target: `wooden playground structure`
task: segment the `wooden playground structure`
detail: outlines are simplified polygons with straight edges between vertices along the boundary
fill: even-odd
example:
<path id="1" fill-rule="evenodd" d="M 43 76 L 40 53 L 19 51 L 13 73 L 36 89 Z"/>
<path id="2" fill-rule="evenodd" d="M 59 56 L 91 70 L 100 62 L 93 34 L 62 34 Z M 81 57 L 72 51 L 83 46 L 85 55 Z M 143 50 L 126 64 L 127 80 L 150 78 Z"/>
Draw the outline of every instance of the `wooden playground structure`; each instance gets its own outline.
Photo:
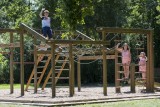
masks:
<path id="1" fill-rule="evenodd" d="M 154 92 L 154 72 L 153 49 L 153 30 L 151 29 L 148 30 L 144 29 L 130 29 L 118 28 L 98 27 L 96 30 L 102 34 L 102 39 L 97 41 L 95 41 L 92 39 L 78 32 L 79 36 L 75 35 L 74 39 L 66 40 L 61 40 L 57 39 L 53 40 L 48 40 L 41 35 L 41 34 L 24 24 L 21 24 L 20 29 L 0 29 L 0 33 L 9 33 L 10 35 L 10 43 L 8 44 L 1 44 L 0 47 L 9 48 L 10 48 L 10 53 L 9 51 L 10 57 L 10 94 L 14 93 L 14 79 L 13 75 L 14 71 L 13 68 L 13 64 L 20 64 L 20 70 L 21 92 L 21 96 L 23 96 L 28 89 L 29 85 L 30 85 L 32 80 L 34 80 L 34 93 L 37 93 L 37 90 L 44 76 L 45 72 L 48 67 L 50 62 L 51 62 L 51 66 L 46 78 L 42 86 L 43 91 L 49 81 L 51 81 L 50 82 L 52 86 L 52 97 L 56 97 L 56 84 L 59 78 L 60 79 L 68 79 L 69 81 L 69 96 L 73 96 L 75 92 L 74 86 L 75 87 L 75 80 L 74 74 L 75 76 L 74 59 L 74 58 L 76 54 L 77 56 L 78 60 L 77 67 L 77 79 L 78 91 L 81 91 L 81 77 L 80 62 L 83 60 L 94 60 L 99 59 L 103 60 L 103 93 L 106 97 L 107 93 L 107 59 L 111 59 L 115 60 L 115 89 L 116 93 L 120 93 L 121 92 L 120 87 L 120 74 L 124 72 L 120 71 L 122 64 L 118 62 L 118 53 L 119 52 L 115 51 L 110 54 L 110 51 L 106 49 L 110 44 L 110 40 L 106 40 L 106 35 L 109 33 L 132 34 L 130 33 L 139 34 L 144 34 L 147 38 L 147 55 L 148 59 L 147 64 L 147 70 L 146 75 L 147 73 L 146 84 L 146 92 Z M 34 50 L 33 52 L 34 56 L 34 62 L 24 62 L 24 34 L 32 37 L 33 38 Z M 92 45 L 99 46 L 99 48 L 95 51 L 95 56 L 94 56 L 89 53 L 87 53 L 91 55 L 87 56 L 84 56 L 81 54 L 77 55 L 77 53 L 80 51 L 74 47 L 80 44 L 81 45 L 87 44 Z M 24 64 L 34 64 L 34 67 L 32 71 L 29 79 L 27 83 L 26 88 L 24 86 L 24 73 L 25 69 L 24 68 Z M 132 63 L 130 68 L 130 77 L 131 81 L 130 85 L 131 89 L 131 92 L 135 92 L 135 66 L 139 66 L 137 64 L 133 63 Z M 36 48 L 40 45 L 38 44 L 37 43 L 37 39 L 38 40 L 46 44 L 50 47 L 50 50 L 45 51 L 41 50 L 40 51 Z M 14 54 L 13 49 L 19 47 L 20 49 L 20 62 L 14 62 L 13 58 Z M 15 33 L 19 34 L 20 38 L 19 43 L 14 43 L 14 39 L 13 34 Z M 61 75 L 63 71 L 68 71 L 68 77 L 61 77 Z M 42 66 L 37 65 L 41 62 L 46 63 L 44 64 L 46 65 Z M 67 65 L 68 63 L 69 68 L 65 68 L 66 63 Z M 45 57 L 47 57 L 47 60 L 41 60 Z M 40 68 L 42 69 L 39 73 L 38 69 Z M 2 54 L 6 54 L 5 52 L 3 53 L 2 51 Z M 80 38 L 80 40 L 77 39 Z"/>

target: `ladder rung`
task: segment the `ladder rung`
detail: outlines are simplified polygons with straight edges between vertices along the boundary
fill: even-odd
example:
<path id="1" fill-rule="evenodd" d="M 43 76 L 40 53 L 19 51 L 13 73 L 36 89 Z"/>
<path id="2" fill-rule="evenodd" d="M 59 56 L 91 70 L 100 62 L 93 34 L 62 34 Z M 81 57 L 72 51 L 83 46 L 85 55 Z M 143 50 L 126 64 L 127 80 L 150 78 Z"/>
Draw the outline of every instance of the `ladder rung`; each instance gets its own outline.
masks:
<path id="1" fill-rule="evenodd" d="M 36 68 L 44 68 L 44 66 L 39 66 Z"/>
<path id="2" fill-rule="evenodd" d="M 124 79 L 117 79 L 117 81 L 124 81 Z"/>
<path id="3" fill-rule="evenodd" d="M 43 72 L 37 72 L 37 74 L 41 74 Z"/>
<path id="4" fill-rule="evenodd" d="M 54 77 L 57 79 L 69 79 L 69 77 Z"/>
<path id="5" fill-rule="evenodd" d="M 69 62 L 69 60 L 54 60 L 57 62 Z"/>
<path id="6" fill-rule="evenodd" d="M 39 79 L 39 77 L 36 78 Z M 34 80 L 34 78 L 31 79 Z"/>
<path id="7" fill-rule="evenodd" d="M 118 71 L 118 73 L 124 73 L 124 71 Z"/>
<path id="8" fill-rule="evenodd" d="M 68 71 L 70 69 L 54 69 L 57 71 L 63 70 L 64 72 L 64 70 Z"/>
<path id="9" fill-rule="evenodd" d="M 146 80 L 146 78 L 136 78 L 136 80 Z"/>
<path id="10" fill-rule="evenodd" d="M 63 66 L 55 66 L 55 68 L 61 68 Z"/>
<path id="11" fill-rule="evenodd" d="M 135 74 L 141 74 L 143 72 L 135 72 Z"/>
<path id="12" fill-rule="evenodd" d="M 39 61 L 42 62 L 47 62 L 47 60 L 41 60 L 43 61 Z"/>
<path id="13" fill-rule="evenodd" d="M 140 50 L 144 50 L 144 48 L 136 48 L 134 49 Z"/>

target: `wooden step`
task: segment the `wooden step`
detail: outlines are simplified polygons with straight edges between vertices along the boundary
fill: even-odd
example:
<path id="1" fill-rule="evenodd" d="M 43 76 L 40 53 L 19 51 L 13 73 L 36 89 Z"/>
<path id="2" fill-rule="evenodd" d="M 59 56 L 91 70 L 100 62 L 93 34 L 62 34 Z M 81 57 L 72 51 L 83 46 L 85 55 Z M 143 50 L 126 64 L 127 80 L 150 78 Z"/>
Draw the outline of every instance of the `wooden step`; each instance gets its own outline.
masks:
<path id="1" fill-rule="evenodd" d="M 57 71 L 64 70 L 62 71 L 66 70 L 64 71 L 69 71 L 69 69 L 54 69 Z"/>
<path id="2" fill-rule="evenodd" d="M 42 60 L 39 62 L 43 62 L 44 63 L 48 61 L 46 60 Z"/>
<path id="3" fill-rule="evenodd" d="M 69 77 L 55 77 L 55 79 L 69 79 Z M 48 78 L 51 79 L 52 79 L 52 77 Z"/>
<path id="4" fill-rule="evenodd" d="M 143 72 L 135 72 L 135 74 L 141 74 Z"/>
<path id="5" fill-rule="evenodd" d="M 38 80 L 40 77 L 37 77 Z M 31 79 L 34 80 L 34 78 Z"/>
<path id="6" fill-rule="evenodd" d="M 124 81 L 124 79 L 117 79 L 117 81 Z"/>
<path id="7" fill-rule="evenodd" d="M 146 80 L 146 78 L 136 78 L 136 80 Z"/>
<path id="8" fill-rule="evenodd" d="M 37 74 L 41 74 L 43 72 L 37 72 Z"/>
<path id="9" fill-rule="evenodd" d="M 44 68 L 46 66 L 37 66 L 37 68 Z"/>
<path id="10" fill-rule="evenodd" d="M 55 68 L 61 68 L 63 66 L 55 66 Z"/>
<path id="11" fill-rule="evenodd" d="M 119 73 L 124 73 L 124 71 L 116 71 Z"/>

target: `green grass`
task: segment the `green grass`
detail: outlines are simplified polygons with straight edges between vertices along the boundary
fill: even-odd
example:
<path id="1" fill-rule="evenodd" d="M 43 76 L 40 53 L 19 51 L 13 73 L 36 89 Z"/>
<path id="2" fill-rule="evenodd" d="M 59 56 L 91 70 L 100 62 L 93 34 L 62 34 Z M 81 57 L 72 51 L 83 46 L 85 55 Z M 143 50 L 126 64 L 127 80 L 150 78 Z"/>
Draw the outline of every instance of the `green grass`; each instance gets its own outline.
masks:
<path id="1" fill-rule="evenodd" d="M 129 101 L 115 102 L 105 103 L 97 104 L 93 104 L 79 105 L 74 107 L 160 107 L 160 99 L 149 99 L 147 100 L 137 100 Z"/>
<path id="2" fill-rule="evenodd" d="M 10 89 L 10 84 L 0 84 L 0 89 Z M 20 89 L 20 84 L 14 84 L 14 88 L 16 89 Z"/>
<path id="3" fill-rule="evenodd" d="M 24 105 L 16 104 L 18 105 L 14 104 L 0 104 L 0 107 L 43 107 L 41 106 L 34 106 L 28 105 Z"/>

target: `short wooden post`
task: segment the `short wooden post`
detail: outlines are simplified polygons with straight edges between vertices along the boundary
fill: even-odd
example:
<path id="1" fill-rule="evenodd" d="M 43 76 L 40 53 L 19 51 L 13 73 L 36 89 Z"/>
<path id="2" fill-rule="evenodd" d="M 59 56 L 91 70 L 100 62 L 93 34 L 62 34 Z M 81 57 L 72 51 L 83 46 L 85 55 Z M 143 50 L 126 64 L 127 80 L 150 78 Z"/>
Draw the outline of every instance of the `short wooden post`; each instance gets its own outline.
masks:
<path id="1" fill-rule="evenodd" d="M 147 34 L 147 55 L 148 59 L 147 63 L 146 76 L 146 91 L 149 92 L 150 92 L 150 50 L 151 52 L 150 47 L 150 36 L 151 35 Z"/>
<path id="2" fill-rule="evenodd" d="M 81 71 L 80 60 L 78 58 L 77 69 L 77 76 L 78 88 L 78 92 L 82 91 L 81 90 Z"/>
<path id="3" fill-rule="evenodd" d="M 56 89 L 55 76 L 55 50 L 56 46 L 57 45 L 53 44 L 51 46 L 51 56 L 52 54 L 51 62 L 52 76 L 52 97 L 53 99 L 56 95 Z"/>
<path id="4" fill-rule="evenodd" d="M 131 79 L 131 92 L 134 93 L 135 93 L 135 64 L 133 62 L 131 65 L 131 75 L 130 73 Z"/>
<path id="5" fill-rule="evenodd" d="M 118 60 L 118 53 L 119 52 L 115 51 L 115 89 L 116 93 L 120 93 L 121 92 L 120 87 L 120 81 L 116 80 L 119 79 L 120 79 L 120 74 L 118 72 L 120 68 L 118 64 L 117 66 Z"/>
<path id="6" fill-rule="evenodd" d="M 74 76 L 74 72 L 73 69 L 74 71 L 73 65 L 74 67 L 73 62 L 72 49 L 72 45 L 70 42 L 69 47 L 69 69 L 70 67 L 69 74 L 69 85 L 70 89 L 69 87 L 70 96 L 72 97 L 74 93 L 74 78 L 73 80 Z"/>
<path id="7" fill-rule="evenodd" d="M 13 68 L 13 47 L 10 47 L 10 93 L 12 94 L 14 91 L 14 85 L 13 87 L 14 83 L 14 75 L 13 71 L 14 73 Z M 10 43 L 13 43 L 13 32 L 10 32 Z"/>
<path id="8" fill-rule="evenodd" d="M 21 67 L 20 65 L 21 68 L 20 71 L 21 69 L 20 74 L 21 88 L 21 96 L 25 95 L 24 94 L 24 37 L 22 31 L 20 34 L 20 63 Z"/>
<path id="9" fill-rule="evenodd" d="M 34 44 L 34 93 L 37 93 L 37 50 L 35 45 Z M 36 44 L 36 38 L 32 38 L 35 40 L 33 41 L 34 43 L 35 44 Z"/>

